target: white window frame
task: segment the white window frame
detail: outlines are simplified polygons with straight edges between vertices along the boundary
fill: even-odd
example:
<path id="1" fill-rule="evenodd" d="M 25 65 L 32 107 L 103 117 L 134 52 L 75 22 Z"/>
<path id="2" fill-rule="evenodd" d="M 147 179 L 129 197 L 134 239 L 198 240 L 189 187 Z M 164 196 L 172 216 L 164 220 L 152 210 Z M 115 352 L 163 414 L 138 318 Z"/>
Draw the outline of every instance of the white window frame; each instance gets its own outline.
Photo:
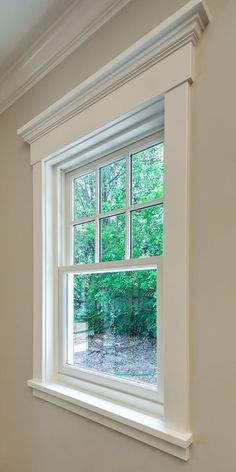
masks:
<path id="1" fill-rule="evenodd" d="M 65 181 L 64 185 L 65 189 L 66 213 L 64 233 L 66 238 L 64 260 L 66 265 L 59 269 L 61 279 L 59 282 L 61 289 L 59 295 L 60 305 L 59 309 L 60 315 L 59 324 L 62 328 L 60 332 L 59 363 L 59 373 L 99 384 L 131 394 L 132 398 L 126 397 L 126 403 L 133 403 L 133 396 L 137 396 L 156 403 L 163 404 L 163 369 L 162 365 L 163 351 L 162 339 L 160 335 L 162 328 L 162 312 L 161 303 L 162 281 L 162 256 L 141 258 L 135 259 L 130 256 L 130 224 L 129 220 L 130 212 L 136 210 L 158 205 L 164 203 L 164 198 L 155 199 L 136 204 L 131 204 L 129 200 L 131 172 L 132 155 L 146 148 L 162 143 L 164 139 L 163 131 L 160 132 L 122 148 L 106 156 L 79 167 L 62 175 Z M 139 269 L 157 269 L 157 282 L 158 304 L 157 310 L 158 320 L 157 352 L 158 354 L 158 386 L 138 385 L 129 380 L 122 380 L 99 372 L 95 373 L 66 363 L 67 351 L 68 346 L 67 341 L 67 321 L 66 317 L 67 305 L 62 301 L 66 299 L 66 281 L 65 279 L 67 274 L 80 274 L 87 273 L 121 271 Z M 99 171 L 102 167 L 118 161 L 123 158 L 126 163 L 126 204 L 124 208 L 107 212 L 101 213 L 98 207 L 99 201 L 96 187 L 96 213 L 91 217 L 82 217 L 79 221 L 73 220 L 70 203 L 73 199 L 72 192 L 72 180 L 76 177 L 84 175 L 90 172 L 96 172 L 98 181 Z M 95 235 L 96 243 L 96 259 L 95 263 L 78 264 L 73 265 L 73 256 L 70 249 L 73 247 L 73 225 L 91 221 L 95 221 L 99 224 L 100 219 L 110 216 L 115 216 L 118 214 L 126 214 L 126 249 L 125 260 L 121 261 L 99 262 L 98 251 L 99 253 L 99 245 L 98 234 Z M 148 407 L 156 408 L 149 402 L 147 402 Z M 60 229 L 64 224 L 59 224 Z M 108 393 L 104 391 L 104 396 Z M 97 228 L 96 233 L 100 230 Z"/>
<path id="2" fill-rule="evenodd" d="M 189 449 L 192 439 L 189 422 L 189 288 L 189 200 L 190 108 L 190 90 L 194 77 L 194 48 L 209 21 L 209 15 L 203 0 L 192 0 L 142 39 L 55 104 L 23 127 L 18 132 L 31 146 L 31 163 L 33 167 L 34 225 L 34 345 L 33 379 L 28 382 L 36 396 L 185 460 L 189 458 Z M 90 390 L 86 382 L 59 373 L 58 346 L 58 273 L 55 269 L 55 261 L 60 260 L 62 241 L 55 242 L 53 228 L 57 228 L 60 222 L 55 211 L 55 200 L 60 201 L 57 184 L 69 164 L 72 168 L 97 156 L 117 150 L 125 140 L 129 143 L 163 128 L 163 102 L 164 106 L 165 162 L 164 233 L 163 284 L 162 296 L 163 314 L 163 365 L 164 373 L 163 406 L 133 395 L 133 403 L 128 403 L 124 393 L 115 390 L 110 396 L 101 385 L 90 384 Z"/>

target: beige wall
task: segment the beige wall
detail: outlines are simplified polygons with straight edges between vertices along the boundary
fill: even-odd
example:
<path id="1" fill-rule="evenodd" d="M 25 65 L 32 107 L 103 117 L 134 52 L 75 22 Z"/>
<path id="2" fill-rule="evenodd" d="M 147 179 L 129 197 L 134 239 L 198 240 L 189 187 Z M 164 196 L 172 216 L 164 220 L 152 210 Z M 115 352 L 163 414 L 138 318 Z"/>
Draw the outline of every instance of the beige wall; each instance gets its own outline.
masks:
<path id="1" fill-rule="evenodd" d="M 235 360 L 236 356 L 236 322 L 235 303 L 236 295 L 235 258 L 236 232 L 235 209 L 236 196 L 235 121 L 235 93 L 236 75 L 235 54 L 236 32 L 235 24 L 236 0 L 207 0 L 212 13 L 212 22 L 204 34 L 197 48 L 197 79 L 193 87 L 193 115 L 191 185 L 191 395 L 192 427 L 194 438 L 190 461 L 186 464 L 177 459 L 33 397 L 25 382 L 32 376 L 32 172 L 30 167 L 29 148 L 15 135 L 18 128 L 168 16 L 186 2 L 185 0 L 134 0 L 75 53 L 36 86 L 0 117 L 0 264 L 0 472 L 154 472 L 236 472 L 235 446 L 236 394 Z"/>

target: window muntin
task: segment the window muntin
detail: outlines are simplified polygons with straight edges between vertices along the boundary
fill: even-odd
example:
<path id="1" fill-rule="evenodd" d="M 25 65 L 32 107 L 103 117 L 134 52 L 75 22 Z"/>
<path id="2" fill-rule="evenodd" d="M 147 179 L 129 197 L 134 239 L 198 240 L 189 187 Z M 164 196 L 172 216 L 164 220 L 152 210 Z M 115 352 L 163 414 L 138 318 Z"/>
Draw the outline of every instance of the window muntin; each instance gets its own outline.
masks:
<path id="1" fill-rule="evenodd" d="M 96 375 L 101 382 L 101 371 L 104 378 L 110 375 L 109 386 L 113 378 L 122 390 L 125 383 L 146 387 L 160 388 L 161 368 L 158 355 L 160 312 L 159 291 L 161 272 L 160 257 L 163 251 L 162 235 L 163 229 L 163 175 L 163 154 L 164 146 L 163 141 L 156 143 L 151 141 L 130 146 L 114 156 L 100 159 L 89 165 L 77 169 L 67 174 L 67 198 L 71 199 L 68 225 L 67 260 L 74 264 L 73 273 L 65 272 L 67 278 L 65 299 L 71 302 L 64 304 L 64 330 L 66 334 L 63 339 L 63 372 L 68 367 L 72 375 L 83 377 L 83 372 L 87 373 L 86 377 L 97 382 Z M 111 366 L 120 341 L 116 332 L 117 319 L 113 325 L 113 331 L 110 329 L 110 343 L 113 347 L 113 354 L 109 355 L 108 341 L 105 341 L 106 351 L 102 345 L 97 357 L 106 357 L 103 371 L 101 365 L 95 370 L 91 353 L 96 348 L 96 342 L 102 344 L 102 339 L 107 339 L 108 334 L 105 322 L 102 332 L 96 333 L 97 337 L 92 344 L 93 331 L 89 328 L 91 324 L 81 310 L 81 320 L 76 315 L 76 301 L 78 294 L 74 280 L 79 280 L 79 274 L 97 274 L 101 268 L 108 276 L 116 261 L 120 262 L 120 278 L 126 274 L 122 266 L 125 260 L 130 261 L 128 269 L 144 274 L 147 280 L 143 277 L 142 286 L 150 289 L 150 274 L 155 274 L 155 289 L 153 293 L 153 308 L 151 320 L 146 329 L 141 332 L 137 323 L 137 332 L 149 348 L 149 353 L 139 353 L 144 359 L 139 374 L 135 372 L 131 346 L 136 344 L 136 355 L 138 340 L 128 343 L 129 333 L 124 331 L 130 355 L 129 370 L 124 375 L 120 375 L 122 363 L 118 367 L 116 355 L 116 369 Z M 148 163 L 148 152 L 151 152 L 152 182 L 156 176 L 155 188 L 162 188 L 159 198 L 151 198 L 156 196 L 155 191 L 150 192 L 150 201 L 147 197 L 147 192 L 142 202 L 133 203 L 134 186 L 140 187 L 140 179 L 137 179 L 136 158 L 145 162 L 138 165 L 140 170 L 144 166 L 144 174 L 146 179 Z M 87 195 L 89 212 L 82 201 L 82 210 L 74 207 Z M 148 215 L 150 229 L 148 234 L 148 225 L 142 225 L 141 219 L 145 219 Z M 153 168 L 153 162 L 159 166 L 155 175 Z M 84 350 L 83 355 L 79 354 L 81 342 Z M 145 360 L 152 359 L 145 370 Z M 156 325 L 152 320 L 155 311 Z M 141 241 L 142 234 L 147 241 Z M 142 231 L 137 228 L 141 223 Z M 95 294 L 99 295 L 99 286 Z M 110 363 L 110 369 L 105 368 Z M 137 252 L 137 245 L 141 246 Z M 75 194 L 80 191 L 80 196 Z M 85 185 L 89 186 L 89 192 Z"/>

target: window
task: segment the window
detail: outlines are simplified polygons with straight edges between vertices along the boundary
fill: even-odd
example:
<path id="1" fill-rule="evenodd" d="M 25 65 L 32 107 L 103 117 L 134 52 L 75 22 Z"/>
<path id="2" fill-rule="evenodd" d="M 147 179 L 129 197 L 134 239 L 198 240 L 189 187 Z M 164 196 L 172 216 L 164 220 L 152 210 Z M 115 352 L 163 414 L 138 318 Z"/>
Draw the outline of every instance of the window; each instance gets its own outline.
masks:
<path id="1" fill-rule="evenodd" d="M 162 273 L 163 235 L 163 188 L 164 144 L 160 134 L 124 148 L 65 174 L 65 234 L 65 259 L 68 265 L 60 268 L 63 279 L 64 295 L 61 325 L 62 336 L 61 357 L 61 372 L 128 392 L 132 392 L 142 396 L 161 400 L 162 382 L 162 372 L 161 357 L 158 333 L 161 320 L 160 292 Z"/>
<path id="2" fill-rule="evenodd" d="M 189 308 L 189 190 L 190 123 L 191 113 L 190 95 L 191 83 L 195 80 L 193 69 L 195 47 L 209 20 L 208 12 L 202 0 L 195 0 L 186 5 L 126 51 L 18 131 L 31 146 L 31 163 L 33 167 L 34 209 L 34 350 L 33 380 L 27 381 L 35 396 L 187 461 L 192 440 L 189 423 L 189 347 L 188 330 Z M 149 352 L 147 364 L 136 338 L 144 344 Z M 112 185 L 111 174 L 117 177 L 116 186 Z M 162 161 L 163 141 L 165 148 L 163 174 Z M 156 163 L 148 162 L 155 155 Z M 156 317 L 152 308 L 157 305 Z M 147 317 L 141 315 L 146 309 Z"/>

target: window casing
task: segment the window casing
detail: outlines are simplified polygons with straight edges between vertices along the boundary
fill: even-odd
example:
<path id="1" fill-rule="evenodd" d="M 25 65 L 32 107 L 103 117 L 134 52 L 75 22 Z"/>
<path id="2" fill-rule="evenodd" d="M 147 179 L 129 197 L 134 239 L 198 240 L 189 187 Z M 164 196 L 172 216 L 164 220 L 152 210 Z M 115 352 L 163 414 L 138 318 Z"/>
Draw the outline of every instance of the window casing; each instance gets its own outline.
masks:
<path id="1" fill-rule="evenodd" d="M 34 271 L 33 344 L 34 348 L 33 377 L 28 383 L 35 396 L 84 417 L 185 460 L 189 459 L 189 450 L 192 440 L 189 422 L 189 338 L 188 334 L 189 304 L 189 171 L 191 111 L 190 94 L 191 85 L 196 79 L 194 67 L 195 47 L 210 19 L 208 10 L 203 0 L 195 0 L 190 2 L 52 106 L 17 131 L 30 146 L 33 175 L 34 239 Z M 163 275 L 161 336 L 164 341 L 162 362 L 164 375 L 163 382 L 163 404 L 90 382 L 88 392 L 88 382 L 60 372 L 59 357 L 59 344 L 64 341 L 58 336 L 59 314 L 59 293 L 63 294 L 63 274 L 67 269 L 64 251 L 66 237 L 62 227 L 63 209 L 64 173 L 88 162 L 116 151 L 124 144 L 128 145 L 164 128 L 165 149 L 165 203 Z M 123 265 L 130 264 L 130 260 L 124 260 Z M 54 228 L 59 229 L 59 238 Z M 127 397 L 132 398 L 132 402 L 127 402 Z M 118 267 L 115 260 L 111 265 Z M 74 270 L 69 264 L 68 271 Z M 61 213 L 55 210 L 61 208 Z"/>
<path id="2" fill-rule="evenodd" d="M 186 121 L 188 115 L 189 85 L 185 83 L 165 95 L 165 112 L 163 98 L 159 97 L 141 107 L 139 111 L 132 112 L 113 125 L 105 126 L 98 134 L 101 141 L 97 140 L 97 146 L 94 146 L 94 135 L 88 137 L 88 142 L 72 146 L 71 150 L 65 150 L 35 164 L 33 168 L 34 184 L 34 244 L 35 252 L 34 277 L 35 285 L 34 310 L 34 378 L 27 383 L 33 388 L 34 395 L 63 407 L 182 458 L 187 460 L 191 441 L 188 423 L 188 330 L 187 322 L 188 306 L 187 294 L 188 242 L 187 218 L 188 212 L 188 129 Z M 68 172 L 72 172 L 81 165 L 87 165 L 95 158 L 101 158 L 119 150 L 121 141 L 129 146 L 135 139 L 139 129 L 139 138 L 145 139 L 159 122 L 159 129 L 163 129 L 165 113 L 164 141 L 165 145 L 165 200 L 164 243 L 165 252 L 163 263 L 161 283 L 158 288 L 161 298 L 160 302 L 162 318 L 159 325 L 159 334 L 162 371 L 162 380 L 158 392 L 130 384 L 126 389 L 125 381 L 117 390 L 117 381 L 109 378 L 109 388 L 105 376 L 96 375 L 100 383 L 91 373 L 74 370 L 66 365 L 64 353 L 67 340 L 63 338 L 66 328 L 63 324 L 67 310 L 66 301 L 66 276 L 88 270 L 88 264 L 67 265 L 65 248 L 68 243 L 64 226 L 65 214 L 70 214 L 70 209 L 65 209 L 63 204 L 66 192 L 65 177 Z M 110 264 L 116 271 L 128 266 L 134 268 L 134 260 L 128 259 L 123 261 L 104 262 L 107 271 Z M 112 132 L 116 134 L 122 122 L 122 136 L 119 132 L 119 143 L 114 141 Z M 142 258 L 138 258 L 138 268 L 148 263 Z M 158 121 L 152 110 L 161 110 L 162 121 L 158 112 Z M 89 269 L 96 272 L 98 263 Z M 130 123 L 132 123 L 132 133 L 130 134 Z M 176 207 L 176 195 L 178 195 L 178 204 Z"/>

